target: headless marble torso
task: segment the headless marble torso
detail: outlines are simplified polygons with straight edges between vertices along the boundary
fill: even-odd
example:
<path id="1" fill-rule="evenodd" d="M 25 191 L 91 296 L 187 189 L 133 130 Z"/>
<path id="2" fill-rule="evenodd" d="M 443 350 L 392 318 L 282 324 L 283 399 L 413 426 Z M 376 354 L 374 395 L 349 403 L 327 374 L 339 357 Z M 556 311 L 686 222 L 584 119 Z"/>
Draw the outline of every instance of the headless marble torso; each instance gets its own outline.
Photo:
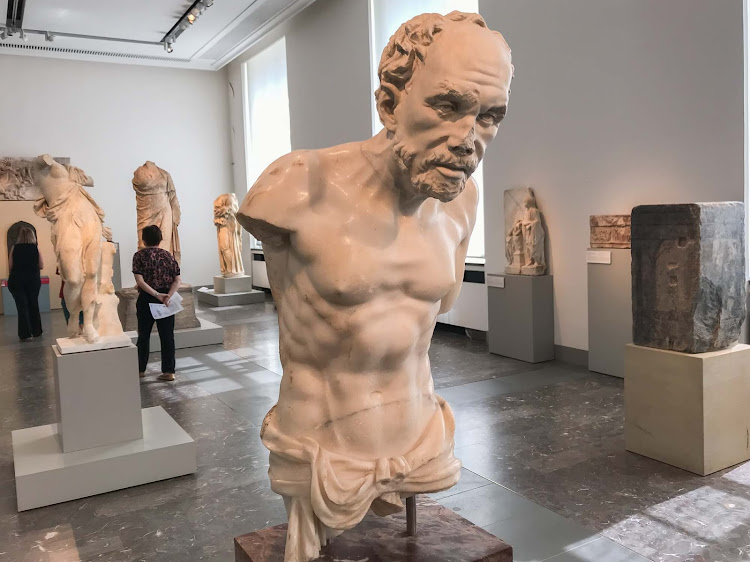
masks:
<path id="1" fill-rule="evenodd" d="M 280 431 L 298 437 L 310 437 L 326 450 L 362 460 L 396 457 L 409 452 L 439 408 L 434 392 L 427 352 L 438 312 L 449 309 L 461 285 L 466 248 L 476 212 L 477 192 L 472 180 L 461 195 L 448 204 L 429 198 L 408 212 L 400 211 L 399 194 L 391 179 L 377 172 L 362 152 L 360 142 L 318 151 L 295 152 L 278 160 L 260 177 L 241 207 L 238 218 L 264 245 L 269 278 L 279 312 L 280 350 L 284 370 L 276 414 Z"/>

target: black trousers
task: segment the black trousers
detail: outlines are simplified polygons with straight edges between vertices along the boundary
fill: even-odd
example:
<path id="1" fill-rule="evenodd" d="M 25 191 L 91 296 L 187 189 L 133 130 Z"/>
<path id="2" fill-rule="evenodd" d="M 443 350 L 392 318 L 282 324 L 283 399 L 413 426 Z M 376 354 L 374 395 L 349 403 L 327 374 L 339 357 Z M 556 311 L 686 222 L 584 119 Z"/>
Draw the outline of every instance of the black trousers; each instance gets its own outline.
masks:
<path id="1" fill-rule="evenodd" d="M 43 333 L 38 302 L 38 298 L 41 286 L 41 279 L 38 276 L 34 277 L 15 277 L 9 280 L 8 287 L 15 301 L 18 314 L 18 338 L 23 339 L 40 336 Z"/>
<path id="2" fill-rule="evenodd" d="M 161 303 L 158 299 L 140 291 L 136 304 L 136 308 L 138 327 L 138 337 L 137 344 L 139 367 L 139 372 L 144 372 L 147 366 L 150 349 L 150 337 L 154 322 L 156 322 L 161 346 L 162 373 L 175 373 L 175 345 L 174 334 L 175 316 L 154 320 L 149 307 L 149 303 Z M 169 289 L 157 291 L 166 294 Z"/>

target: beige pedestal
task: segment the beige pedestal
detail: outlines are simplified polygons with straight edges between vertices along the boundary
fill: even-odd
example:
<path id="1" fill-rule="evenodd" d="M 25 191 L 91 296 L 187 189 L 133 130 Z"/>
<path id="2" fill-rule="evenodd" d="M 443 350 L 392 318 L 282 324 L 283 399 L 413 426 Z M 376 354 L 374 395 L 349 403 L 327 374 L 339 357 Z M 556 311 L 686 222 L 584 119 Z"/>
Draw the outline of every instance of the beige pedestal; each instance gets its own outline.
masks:
<path id="1" fill-rule="evenodd" d="M 722 351 L 698 354 L 689 354 L 638 346 L 631 344 L 626 346 L 625 359 L 625 437 L 627 450 L 682 468 L 700 475 L 706 475 L 750 459 L 750 345 L 740 344 Z"/>

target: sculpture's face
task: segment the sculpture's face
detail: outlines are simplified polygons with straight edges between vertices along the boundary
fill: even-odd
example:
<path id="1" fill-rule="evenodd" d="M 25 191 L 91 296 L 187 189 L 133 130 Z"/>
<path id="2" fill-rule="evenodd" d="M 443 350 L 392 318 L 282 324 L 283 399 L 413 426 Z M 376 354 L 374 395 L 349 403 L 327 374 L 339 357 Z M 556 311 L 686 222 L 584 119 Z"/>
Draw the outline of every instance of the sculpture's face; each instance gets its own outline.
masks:
<path id="1" fill-rule="evenodd" d="M 424 65 L 419 67 L 404 91 L 400 93 L 393 113 L 395 125 L 393 132 L 396 158 L 400 168 L 409 176 L 411 188 L 418 194 L 436 198 L 442 201 L 450 201 L 459 195 L 482 158 L 487 146 L 495 136 L 508 104 L 512 69 L 509 50 L 497 35 L 472 23 L 462 23 L 450 26 L 440 33 L 427 51 Z"/>

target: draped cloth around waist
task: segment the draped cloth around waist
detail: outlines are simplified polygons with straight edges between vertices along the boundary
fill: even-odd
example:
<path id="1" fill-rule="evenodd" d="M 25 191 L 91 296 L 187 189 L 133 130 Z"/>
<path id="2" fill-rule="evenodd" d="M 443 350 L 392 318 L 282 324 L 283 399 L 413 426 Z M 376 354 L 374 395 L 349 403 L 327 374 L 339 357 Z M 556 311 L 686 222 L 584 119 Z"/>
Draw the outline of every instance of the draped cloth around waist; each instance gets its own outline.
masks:
<path id="1" fill-rule="evenodd" d="M 282 433 L 278 426 L 275 405 L 266 416 L 261 433 L 262 442 L 271 451 L 269 474 L 273 491 L 286 497 L 308 497 L 315 517 L 328 528 L 339 530 L 350 529 L 362 520 L 370 506 L 377 515 L 386 515 L 403 510 L 402 498 L 418 493 L 436 492 L 452 487 L 459 480 L 461 464 L 453 455 L 454 419 L 450 406 L 441 398 L 436 395 L 438 407 L 413 448 L 402 456 L 372 460 L 355 459 L 323 449 L 315 440 L 306 437 L 298 438 Z M 293 524 L 290 513 L 290 532 Z"/>

